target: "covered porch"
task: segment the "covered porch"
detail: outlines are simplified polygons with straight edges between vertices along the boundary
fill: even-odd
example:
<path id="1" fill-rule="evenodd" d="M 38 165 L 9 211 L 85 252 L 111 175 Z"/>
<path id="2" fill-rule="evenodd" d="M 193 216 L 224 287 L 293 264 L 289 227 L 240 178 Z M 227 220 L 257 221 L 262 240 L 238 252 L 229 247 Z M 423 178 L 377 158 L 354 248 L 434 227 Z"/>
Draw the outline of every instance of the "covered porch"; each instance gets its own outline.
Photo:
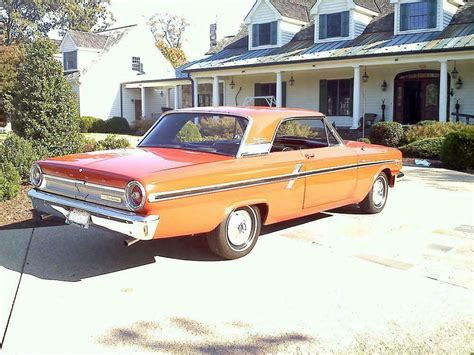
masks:
<path id="1" fill-rule="evenodd" d="M 278 107 L 306 108 L 323 112 L 339 127 L 360 128 L 362 116 L 372 118 L 376 121 L 382 120 L 399 122 L 403 124 L 414 124 L 423 120 L 456 121 L 456 117 L 463 122 L 467 121 L 466 117 L 474 114 L 474 60 L 470 52 L 459 52 L 448 54 L 438 54 L 410 55 L 344 60 L 324 61 L 278 65 L 254 66 L 224 69 L 215 68 L 211 71 L 192 71 L 194 100 L 195 106 L 199 106 L 200 82 L 212 82 L 212 105 L 240 106 L 245 104 L 256 105 L 272 105 Z M 271 101 L 254 97 L 272 97 Z M 224 91 L 221 87 L 224 82 Z M 460 115 L 456 116 L 456 110 Z"/>

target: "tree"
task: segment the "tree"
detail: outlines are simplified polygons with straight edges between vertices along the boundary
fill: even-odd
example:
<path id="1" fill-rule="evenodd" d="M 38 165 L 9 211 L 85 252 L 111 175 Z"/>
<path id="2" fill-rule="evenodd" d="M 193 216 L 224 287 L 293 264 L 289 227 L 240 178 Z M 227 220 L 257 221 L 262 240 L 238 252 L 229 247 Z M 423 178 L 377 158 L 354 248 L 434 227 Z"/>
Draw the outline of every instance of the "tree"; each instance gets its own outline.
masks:
<path id="1" fill-rule="evenodd" d="M 4 122 L 6 117 L 12 111 L 12 101 L 16 86 L 17 86 L 17 71 L 23 55 L 21 48 L 17 46 L 8 46 L 0 45 L 0 122 Z"/>
<path id="2" fill-rule="evenodd" d="M 174 68 L 177 68 L 187 63 L 187 58 L 185 53 L 182 48 L 172 48 L 167 45 L 164 41 L 158 41 L 156 44 L 157 48 L 160 50 L 163 55 L 171 64 Z"/>
<path id="3" fill-rule="evenodd" d="M 68 30 L 77 30 L 88 31 L 95 27 L 99 30 L 108 27 L 113 21 L 113 17 L 108 8 L 110 0 L 63 0 L 59 1 L 43 0 L 2 0 L 2 6 L 6 19 L 5 44 L 20 43 L 30 41 L 40 36 L 46 36 L 52 30 L 57 30 L 61 36 Z"/>
<path id="4" fill-rule="evenodd" d="M 148 24 L 152 32 L 155 37 L 156 42 L 159 42 L 163 41 L 168 47 L 173 48 L 181 48 L 182 46 L 184 33 L 189 24 L 186 18 L 166 13 L 157 13 L 148 20 Z"/>
<path id="5" fill-rule="evenodd" d="M 57 47 L 48 39 L 39 39 L 26 46 L 25 57 L 18 70 L 18 83 L 13 103 L 12 126 L 15 133 L 24 138 L 30 140 L 37 150 L 43 150 L 47 156 L 55 156 L 74 153 L 80 150 L 82 144 L 79 127 L 79 117 L 76 98 L 70 86 L 64 77 L 61 63 L 54 58 Z"/>

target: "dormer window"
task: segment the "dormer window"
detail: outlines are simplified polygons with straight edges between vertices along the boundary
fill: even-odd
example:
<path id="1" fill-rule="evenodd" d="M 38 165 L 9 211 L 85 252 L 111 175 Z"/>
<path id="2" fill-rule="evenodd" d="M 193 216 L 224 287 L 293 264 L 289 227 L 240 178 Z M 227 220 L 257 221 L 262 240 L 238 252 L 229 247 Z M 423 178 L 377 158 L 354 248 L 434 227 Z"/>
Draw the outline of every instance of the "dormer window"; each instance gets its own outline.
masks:
<path id="1" fill-rule="evenodd" d="M 347 37 L 349 36 L 349 11 L 342 12 L 329 14 L 323 14 L 319 15 L 319 40 L 325 39 Z"/>
<path id="2" fill-rule="evenodd" d="M 77 51 L 72 51 L 68 52 L 64 52 L 63 54 L 63 58 L 64 70 L 66 71 L 77 70 Z"/>
<path id="3" fill-rule="evenodd" d="M 253 47 L 266 46 L 273 45 L 277 45 L 278 41 L 277 30 L 278 32 L 278 21 L 273 22 L 257 24 L 253 24 L 252 29 L 253 34 L 252 35 L 252 43 Z"/>
<path id="4" fill-rule="evenodd" d="M 424 29 L 436 28 L 437 24 L 437 0 L 426 0 L 424 1 L 400 4 L 400 31 L 404 31 Z"/>

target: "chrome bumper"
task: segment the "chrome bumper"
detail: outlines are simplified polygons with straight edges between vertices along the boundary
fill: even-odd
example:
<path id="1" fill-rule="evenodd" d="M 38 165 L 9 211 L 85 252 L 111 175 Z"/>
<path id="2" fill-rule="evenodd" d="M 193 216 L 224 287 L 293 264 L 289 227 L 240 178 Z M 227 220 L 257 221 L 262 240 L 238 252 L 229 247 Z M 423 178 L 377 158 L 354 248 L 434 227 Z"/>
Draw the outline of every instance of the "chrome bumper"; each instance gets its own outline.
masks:
<path id="1" fill-rule="evenodd" d="M 159 221 L 159 216 L 141 216 L 134 213 L 111 208 L 56 195 L 32 189 L 28 194 L 32 202 L 34 209 L 42 213 L 59 217 L 64 218 L 68 221 L 68 217 L 72 209 L 84 211 L 90 214 L 90 224 L 120 233 L 139 240 L 150 240 L 154 237 Z"/>

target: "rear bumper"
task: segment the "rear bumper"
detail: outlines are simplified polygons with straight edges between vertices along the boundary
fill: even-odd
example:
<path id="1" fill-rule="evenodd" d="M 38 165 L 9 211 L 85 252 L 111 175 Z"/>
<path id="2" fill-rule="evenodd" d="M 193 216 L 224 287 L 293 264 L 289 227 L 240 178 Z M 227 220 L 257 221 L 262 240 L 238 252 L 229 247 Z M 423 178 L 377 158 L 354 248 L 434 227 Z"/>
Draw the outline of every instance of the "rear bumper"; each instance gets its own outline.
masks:
<path id="1" fill-rule="evenodd" d="M 124 211 L 94 204 L 52 194 L 32 189 L 28 194 L 32 202 L 34 209 L 42 213 L 66 219 L 66 222 L 72 209 L 83 211 L 90 214 L 90 225 L 96 226 L 120 233 L 139 240 L 151 240 L 154 236 L 160 219 L 159 216 L 141 216 L 132 212 Z"/>

